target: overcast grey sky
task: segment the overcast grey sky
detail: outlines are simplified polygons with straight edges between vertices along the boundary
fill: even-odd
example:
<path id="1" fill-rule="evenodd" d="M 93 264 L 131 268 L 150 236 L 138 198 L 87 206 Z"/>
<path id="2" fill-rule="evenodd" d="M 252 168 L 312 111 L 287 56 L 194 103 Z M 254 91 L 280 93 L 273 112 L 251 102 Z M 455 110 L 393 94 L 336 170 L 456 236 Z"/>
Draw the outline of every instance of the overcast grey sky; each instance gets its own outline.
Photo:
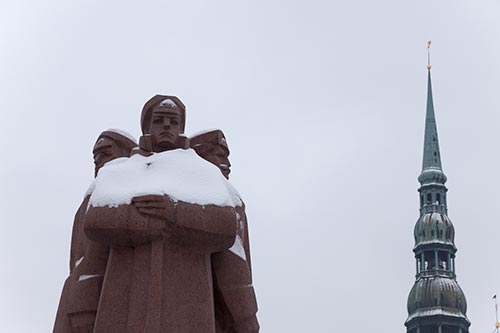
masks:
<path id="1" fill-rule="evenodd" d="M 500 98 L 500 0 L 343 1 L 53 1 L 0 0 L 0 138 L 3 142 L 0 169 L 0 289 L 0 322 L 5 332 L 50 332 L 63 283 L 68 273 L 69 244 L 73 217 L 93 176 L 91 148 L 98 134 L 109 127 L 126 130 L 138 138 L 140 110 L 146 100 L 156 93 L 178 95 L 187 106 L 187 133 L 214 127 L 223 128 L 231 148 L 232 180 L 246 202 L 250 230 L 253 270 L 262 332 L 354 332 L 365 328 L 376 333 L 404 332 L 407 296 L 414 282 L 413 228 L 418 215 L 417 179 L 422 160 L 426 89 L 426 40 L 432 40 L 434 98 L 444 170 L 449 180 L 449 214 L 456 227 L 458 281 L 466 293 L 472 332 L 492 332 L 494 323 L 493 293 L 500 293 L 499 236 L 500 232 L 499 186 Z"/>

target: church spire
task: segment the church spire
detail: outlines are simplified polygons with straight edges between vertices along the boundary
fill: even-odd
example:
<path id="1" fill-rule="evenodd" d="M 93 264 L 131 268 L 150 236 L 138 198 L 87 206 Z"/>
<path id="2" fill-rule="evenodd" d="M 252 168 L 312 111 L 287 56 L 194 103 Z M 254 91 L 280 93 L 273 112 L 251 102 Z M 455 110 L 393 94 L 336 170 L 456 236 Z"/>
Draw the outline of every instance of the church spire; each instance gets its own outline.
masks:
<path id="1" fill-rule="evenodd" d="M 427 104 L 425 127 L 424 149 L 423 158 L 422 170 L 433 168 L 442 170 L 441 160 L 438 137 L 436 121 L 433 102 L 432 88 L 431 77 L 431 72 L 429 68 L 428 73 L 428 81 Z"/>
<path id="2" fill-rule="evenodd" d="M 431 78 L 430 49 L 430 42 L 428 42 L 428 63 L 427 67 L 428 71 L 427 102 L 425 129 L 424 149 L 422 170 L 433 168 L 442 170 L 441 160 L 438 137 L 436 121 L 434 109 Z"/>
<path id="3" fill-rule="evenodd" d="M 466 314 L 467 306 L 464 292 L 456 281 L 455 258 L 457 249 L 454 242 L 455 229 L 447 214 L 447 189 L 445 185 L 447 179 L 442 170 L 435 115 L 434 111 L 430 70 L 430 53 L 427 69 L 428 69 L 428 88 L 422 172 L 418 178 L 421 185 L 418 190 L 420 199 L 420 216 L 414 228 L 415 245 L 413 249 L 416 262 L 416 278 L 415 283 L 408 297 L 407 307 L 408 311 L 408 317 L 405 323 L 408 333 L 468 333 L 470 324 Z"/>
<path id="4" fill-rule="evenodd" d="M 422 167 L 422 171 L 418 179 L 421 185 L 419 190 L 420 194 L 420 213 L 423 214 L 431 212 L 436 212 L 447 213 L 446 193 L 447 189 L 445 185 L 447 178 L 442 169 L 441 158 L 433 99 L 431 76 L 430 51 L 430 42 L 428 42 L 428 61 L 427 68 L 428 72 L 427 95 L 427 100 L 425 126 L 424 146 Z"/>

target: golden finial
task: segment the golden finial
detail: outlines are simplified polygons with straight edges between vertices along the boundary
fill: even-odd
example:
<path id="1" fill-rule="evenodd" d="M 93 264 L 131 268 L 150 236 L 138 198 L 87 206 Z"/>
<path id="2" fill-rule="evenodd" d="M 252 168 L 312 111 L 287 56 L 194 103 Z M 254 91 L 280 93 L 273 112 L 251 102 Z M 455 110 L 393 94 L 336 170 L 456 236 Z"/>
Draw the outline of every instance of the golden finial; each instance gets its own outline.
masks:
<path id="1" fill-rule="evenodd" d="M 427 42 L 428 56 L 428 60 L 427 69 L 430 70 L 432 66 L 431 67 L 430 60 L 430 51 L 431 41 L 429 41 Z"/>

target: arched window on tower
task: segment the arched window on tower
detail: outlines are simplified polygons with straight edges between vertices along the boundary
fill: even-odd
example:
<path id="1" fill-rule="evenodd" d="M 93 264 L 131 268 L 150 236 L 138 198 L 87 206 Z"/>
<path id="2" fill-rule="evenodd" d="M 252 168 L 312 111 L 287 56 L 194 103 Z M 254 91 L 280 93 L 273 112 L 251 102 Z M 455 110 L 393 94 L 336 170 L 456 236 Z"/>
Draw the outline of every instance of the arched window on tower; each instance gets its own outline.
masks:
<path id="1" fill-rule="evenodd" d="M 443 270 L 447 270 L 448 268 L 447 259 L 448 261 L 448 253 L 443 251 L 439 251 L 438 253 L 439 259 L 439 265 L 438 269 Z"/>
<path id="2" fill-rule="evenodd" d="M 431 193 L 429 193 L 427 194 L 427 198 L 426 202 L 427 204 L 431 204 L 432 200 L 432 196 Z"/>
<path id="3" fill-rule="evenodd" d="M 437 205 L 441 205 L 441 194 L 439 193 L 436 194 L 436 199 Z"/>
<path id="4" fill-rule="evenodd" d="M 432 270 L 434 265 L 432 264 L 434 263 L 433 252 L 429 251 L 428 251 L 423 254 L 423 258 L 422 259 L 424 260 L 423 265 L 423 271 Z"/>

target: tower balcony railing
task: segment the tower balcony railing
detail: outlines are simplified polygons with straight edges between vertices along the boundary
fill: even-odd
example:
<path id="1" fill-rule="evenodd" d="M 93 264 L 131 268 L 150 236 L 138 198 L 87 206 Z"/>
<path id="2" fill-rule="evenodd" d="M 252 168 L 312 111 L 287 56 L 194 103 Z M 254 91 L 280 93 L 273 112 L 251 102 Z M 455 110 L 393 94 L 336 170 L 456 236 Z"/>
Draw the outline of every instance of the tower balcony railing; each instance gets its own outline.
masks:
<path id="1" fill-rule="evenodd" d="M 424 270 L 416 274 L 416 279 L 431 277 L 433 277 L 437 276 L 451 278 L 455 280 L 456 276 L 455 272 L 449 270 L 441 269 L 427 269 L 429 270 Z"/>

